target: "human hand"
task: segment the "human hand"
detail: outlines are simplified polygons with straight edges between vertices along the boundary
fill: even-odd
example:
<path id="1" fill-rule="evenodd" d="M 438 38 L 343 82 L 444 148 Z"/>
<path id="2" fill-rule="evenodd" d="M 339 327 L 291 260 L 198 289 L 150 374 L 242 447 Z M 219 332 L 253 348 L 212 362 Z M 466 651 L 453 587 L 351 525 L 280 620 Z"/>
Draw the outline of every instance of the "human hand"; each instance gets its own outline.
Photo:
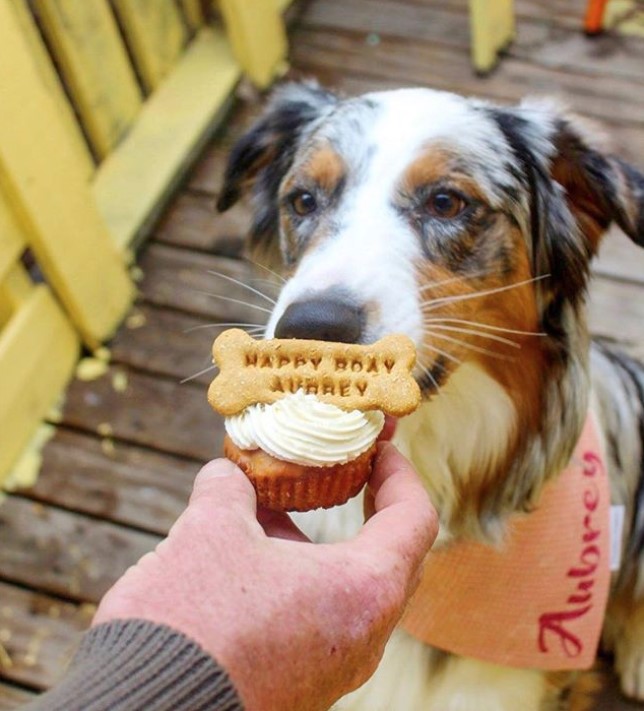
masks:
<path id="1" fill-rule="evenodd" d="M 322 710 L 366 681 L 376 669 L 388 639 L 418 581 L 420 565 L 437 533 L 437 519 L 425 491 L 409 463 L 391 444 L 381 443 L 369 485 L 371 517 L 353 540 L 332 545 L 310 543 L 287 515 L 257 509 L 254 490 L 239 468 L 225 459 L 208 463 L 197 476 L 189 506 L 173 526 L 167 538 L 129 570 L 104 597 L 93 620 L 94 625 L 116 619 L 138 618 L 168 625 L 194 639 L 228 671 L 248 711 Z"/>

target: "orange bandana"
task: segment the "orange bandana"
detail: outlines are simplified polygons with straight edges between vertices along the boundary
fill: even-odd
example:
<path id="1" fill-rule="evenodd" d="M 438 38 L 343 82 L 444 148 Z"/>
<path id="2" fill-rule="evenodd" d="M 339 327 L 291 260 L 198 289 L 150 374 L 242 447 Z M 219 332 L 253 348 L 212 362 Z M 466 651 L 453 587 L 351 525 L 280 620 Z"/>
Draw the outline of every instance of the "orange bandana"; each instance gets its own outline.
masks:
<path id="1" fill-rule="evenodd" d="M 428 644 L 453 653 L 507 666 L 547 669 L 585 669 L 593 664 L 601 630 L 610 581 L 609 558 L 609 488 L 597 427 L 590 414 L 570 463 L 558 478 L 546 486 L 536 510 L 527 515 L 517 515 L 510 523 L 504 544 L 498 548 L 475 542 L 463 542 L 429 554 L 421 583 L 402 622 L 403 629 Z"/>

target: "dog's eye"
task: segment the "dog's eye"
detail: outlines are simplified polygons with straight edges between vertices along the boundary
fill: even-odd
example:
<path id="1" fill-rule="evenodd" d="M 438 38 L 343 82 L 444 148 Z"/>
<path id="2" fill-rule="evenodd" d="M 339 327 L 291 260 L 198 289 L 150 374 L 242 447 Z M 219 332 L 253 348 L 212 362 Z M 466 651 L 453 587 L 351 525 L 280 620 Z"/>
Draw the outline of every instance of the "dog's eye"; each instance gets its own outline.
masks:
<path id="1" fill-rule="evenodd" d="M 302 191 L 294 194 L 290 199 L 291 205 L 296 214 L 303 216 L 309 215 L 317 209 L 317 203 L 315 197 L 310 193 L 306 191 Z"/>
<path id="2" fill-rule="evenodd" d="M 431 216 L 446 219 L 451 219 L 456 217 L 463 212 L 466 206 L 465 200 L 459 195 L 453 191 L 443 190 L 431 194 L 426 202 L 426 209 Z"/>

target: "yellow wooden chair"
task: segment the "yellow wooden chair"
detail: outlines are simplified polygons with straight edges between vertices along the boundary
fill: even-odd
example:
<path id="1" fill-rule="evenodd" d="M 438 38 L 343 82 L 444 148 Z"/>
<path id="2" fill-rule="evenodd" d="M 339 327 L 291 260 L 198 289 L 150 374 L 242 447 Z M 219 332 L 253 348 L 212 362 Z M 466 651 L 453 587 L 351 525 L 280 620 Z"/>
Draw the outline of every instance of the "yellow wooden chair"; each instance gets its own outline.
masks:
<path id="1" fill-rule="evenodd" d="M 470 0 L 471 53 L 473 66 L 478 74 L 486 74 L 496 66 L 499 55 L 514 39 L 515 29 L 513 0 Z"/>

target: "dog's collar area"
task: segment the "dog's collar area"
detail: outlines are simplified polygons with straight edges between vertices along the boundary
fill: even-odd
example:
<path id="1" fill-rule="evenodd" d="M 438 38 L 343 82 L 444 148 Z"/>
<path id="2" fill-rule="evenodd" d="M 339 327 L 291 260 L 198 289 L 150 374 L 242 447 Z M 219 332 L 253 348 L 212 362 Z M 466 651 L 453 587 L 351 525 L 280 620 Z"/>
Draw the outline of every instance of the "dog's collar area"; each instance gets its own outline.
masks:
<path id="1" fill-rule="evenodd" d="M 556 480 L 547 485 L 533 513 L 515 515 L 508 525 L 508 534 L 499 549 L 477 542 L 460 542 L 428 555 L 421 583 L 402 622 L 403 629 L 426 643 L 449 652 L 507 666 L 559 670 L 589 668 L 593 664 L 599 640 L 610 583 L 609 555 L 610 547 L 609 519 L 610 495 L 604 456 L 594 415 L 589 413 L 581 436 L 569 465 Z"/>

